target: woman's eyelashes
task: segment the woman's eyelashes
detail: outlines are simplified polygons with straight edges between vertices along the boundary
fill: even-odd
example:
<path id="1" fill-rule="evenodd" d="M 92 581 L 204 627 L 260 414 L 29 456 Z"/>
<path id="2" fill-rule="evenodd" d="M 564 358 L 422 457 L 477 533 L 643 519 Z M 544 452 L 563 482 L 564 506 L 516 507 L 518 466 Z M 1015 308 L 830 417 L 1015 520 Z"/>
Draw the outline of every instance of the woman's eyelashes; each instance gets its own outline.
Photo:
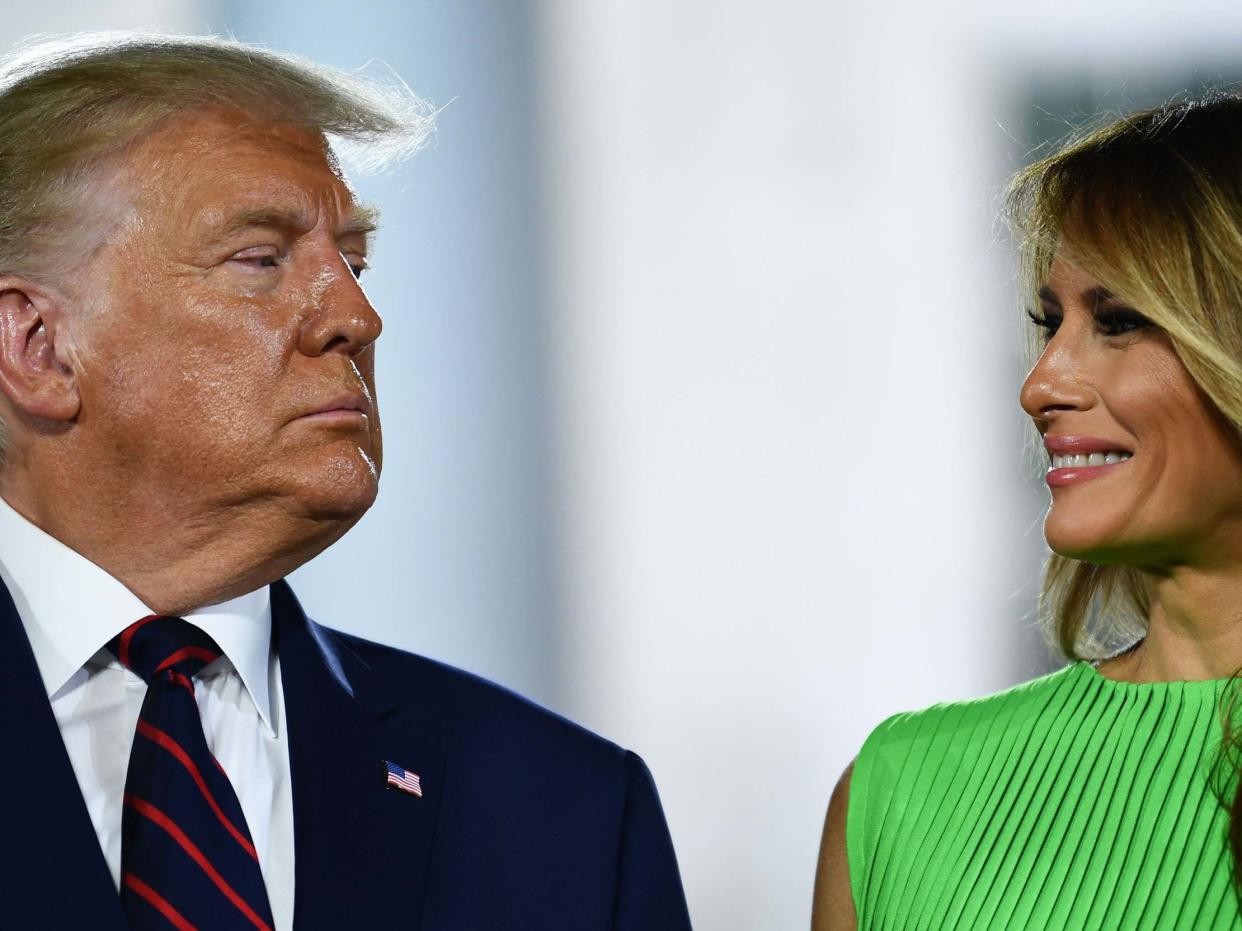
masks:
<path id="1" fill-rule="evenodd" d="M 1149 320 L 1134 310 L 1122 307 L 1096 309 L 1093 313 L 1097 327 L 1104 336 L 1117 336 L 1154 326 Z M 1055 334 L 1063 321 L 1060 311 L 1039 313 L 1028 309 L 1027 314 L 1036 327 L 1042 330 L 1041 338 L 1046 344 Z"/>

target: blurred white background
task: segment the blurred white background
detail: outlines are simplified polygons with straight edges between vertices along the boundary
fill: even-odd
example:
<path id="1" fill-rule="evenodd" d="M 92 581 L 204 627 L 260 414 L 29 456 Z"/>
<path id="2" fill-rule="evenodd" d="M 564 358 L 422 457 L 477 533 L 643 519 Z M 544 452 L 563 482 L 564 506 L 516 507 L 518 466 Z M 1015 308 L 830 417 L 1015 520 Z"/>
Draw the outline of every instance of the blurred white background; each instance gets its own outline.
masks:
<path id="1" fill-rule="evenodd" d="M 378 364 L 387 453 L 380 502 L 348 537 L 292 579 L 319 620 L 464 666 L 502 682 L 642 753 L 660 784 L 696 928 L 755 931 L 806 928 L 821 819 L 831 787 L 871 727 L 892 712 L 991 691 L 1050 669 L 1031 621 L 1043 544 L 1038 523 L 1045 493 L 1024 457 L 1019 320 L 1010 249 L 997 230 L 997 196 L 1006 175 L 1073 120 L 1158 102 L 1178 92 L 1238 79 L 1242 8 L 1233 3 L 940 3 L 540 2 L 452 0 L 344 4 L 333 0 L 100 0 L 91 6 L 49 0 L 0 19 L 5 45 L 29 33 L 134 28 L 230 34 L 352 69 L 378 58 L 444 108 L 437 146 L 389 175 L 358 179 L 361 193 L 385 209 L 370 294 L 386 320 Z"/>

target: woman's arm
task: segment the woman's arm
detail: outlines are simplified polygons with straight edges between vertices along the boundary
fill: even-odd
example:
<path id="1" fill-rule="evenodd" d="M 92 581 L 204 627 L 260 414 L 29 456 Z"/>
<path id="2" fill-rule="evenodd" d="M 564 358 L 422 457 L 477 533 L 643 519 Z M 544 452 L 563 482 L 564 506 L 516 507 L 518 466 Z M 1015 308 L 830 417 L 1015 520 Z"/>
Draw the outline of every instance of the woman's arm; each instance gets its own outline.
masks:
<path id="1" fill-rule="evenodd" d="M 857 926 L 855 907 L 853 902 L 846 851 L 846 818 L 850 780 L 854 764 L 850 762 L 831 794 L 821 842 L 812 909 L 812 931 L 856 931 Z"/>

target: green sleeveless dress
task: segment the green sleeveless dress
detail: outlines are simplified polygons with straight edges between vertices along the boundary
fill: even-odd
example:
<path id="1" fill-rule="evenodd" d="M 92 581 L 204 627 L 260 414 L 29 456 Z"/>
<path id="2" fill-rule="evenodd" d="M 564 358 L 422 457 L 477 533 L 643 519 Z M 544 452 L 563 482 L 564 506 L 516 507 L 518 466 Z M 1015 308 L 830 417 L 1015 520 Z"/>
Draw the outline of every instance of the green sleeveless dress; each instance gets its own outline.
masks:
<path id="1" fill-rule="evenodd" d="M 1081 662 L 993 696 L 893 716 L 873 731 L 858 754 L 850 784 L 846 836 L 850 878 L 860 931 L 998 931 L 1002 929 L 1090 929 L 1094 931 L 1242 929 L 1226 837 L 1228 814 L 1212 793 L 1210 770 L 1222 734 L 1217 705 L 1229 680 L 1132 684 L 1106 679 L 1087 663 Z"/>

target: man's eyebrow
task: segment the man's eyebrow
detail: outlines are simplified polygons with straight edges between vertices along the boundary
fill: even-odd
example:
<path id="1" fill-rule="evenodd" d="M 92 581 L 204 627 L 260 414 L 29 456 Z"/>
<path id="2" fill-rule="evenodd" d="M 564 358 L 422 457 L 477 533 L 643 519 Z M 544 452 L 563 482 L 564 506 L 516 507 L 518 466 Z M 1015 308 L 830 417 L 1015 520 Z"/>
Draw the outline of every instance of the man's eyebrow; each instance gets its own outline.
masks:
<path id="1" fill-rule="evenodd" d="M 369 235 L 375 233 L 378 229 L 380 217 L 380 210 L 376 205 L 359 203 L 355 205 L 343 228 L 343 233 L 361 233 Z"/>
<path id="2" fill-rule="evenodd" d="M 224 239 L 243 231 L 256 228 L 270 228 L 295 232 L 305 232 L 312 228 L 313 224 L 309 215 L 301 210 L 267 206 L 261 206 L 243 210 L 228 217 L 213 232 L 217 237 Z M 379 208 L 368 204 L 359 204 L 354 206 L 342 225 L 340 235 L 363 234 L 369 238 L 378 228 Z"/>

